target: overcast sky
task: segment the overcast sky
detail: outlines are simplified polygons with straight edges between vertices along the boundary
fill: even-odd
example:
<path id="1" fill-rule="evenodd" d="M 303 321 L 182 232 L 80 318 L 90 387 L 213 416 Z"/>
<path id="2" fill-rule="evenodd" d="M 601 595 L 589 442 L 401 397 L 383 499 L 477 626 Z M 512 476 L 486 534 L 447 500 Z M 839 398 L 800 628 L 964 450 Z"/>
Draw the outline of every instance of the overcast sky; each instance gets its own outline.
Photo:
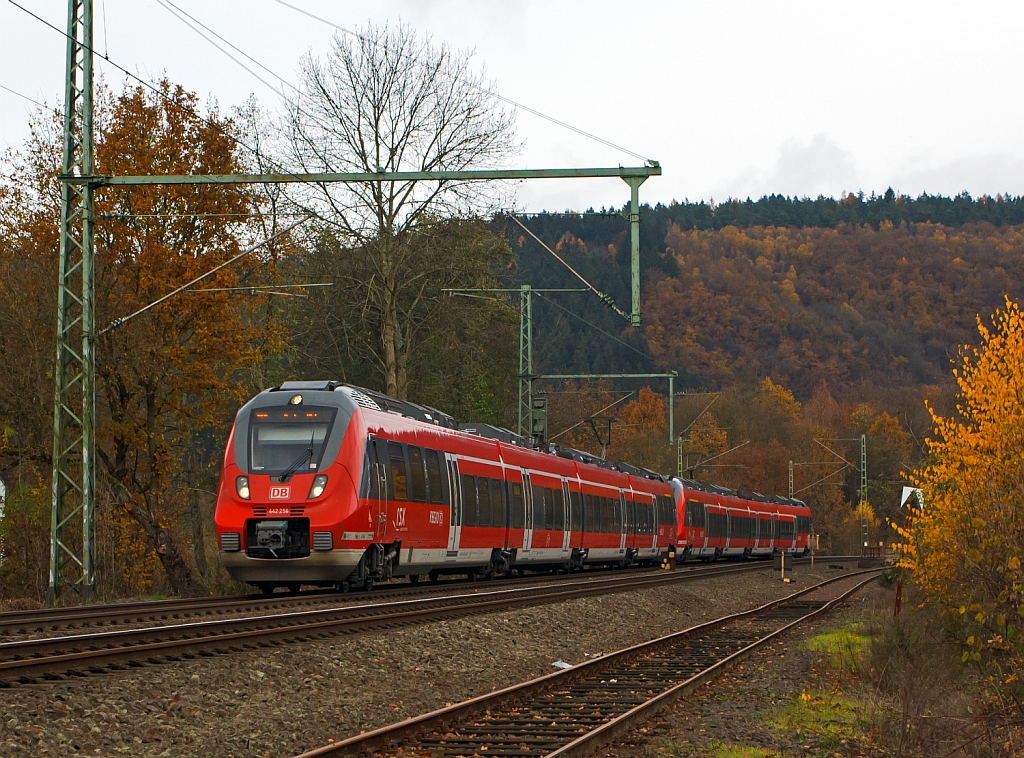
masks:
<path id="1" fill-rule="evenodd" d="M 457 48 L 475 50 L 475 59 L 504 95 L 659 162 L 665 173 L 640 188 L 645 202 L 757 196 L 767 193 L 836 196 L 845 191 L 922 193 L 1024 194 L 1024 146 L 1021 139 L 1024 2 L 763 2 L 657 2 L 425 0 L 289 0 L 346 27 L 402 21 Z M 277 96 L 169 14 L 156 0 L 96 0 L 95 46 L 119 64 L 149 79 L 162 74 L 228 109 L 254 93 L 267 107 L 277 107 Z M 173 0 L 177 4 L 288 81 L 297 82 L 298 62 L 305 52 L 327 55 L 334 30 L 270 0 Z M 64 39 L 5 0 L 0 0 L 0 85 L 51 105 L 60 101 L 65 53 Z M 639 160 L 522 112 L 517 131 L 527 144 L 517 166 L 529 168 L 636 165 Z M 628 187 L 619 180 L 547 181 L 526 182 L 519 190 L 519 205 L 530 211 L 619 205 L 628 199 Z M 0 148 L 23 144 L 32 105 L 0 88 Z M 62 29 L 67 22 L 64 0 L 17 0 Z M 124 77 L 101 61 L 99 68 L 118 87 Z"/>

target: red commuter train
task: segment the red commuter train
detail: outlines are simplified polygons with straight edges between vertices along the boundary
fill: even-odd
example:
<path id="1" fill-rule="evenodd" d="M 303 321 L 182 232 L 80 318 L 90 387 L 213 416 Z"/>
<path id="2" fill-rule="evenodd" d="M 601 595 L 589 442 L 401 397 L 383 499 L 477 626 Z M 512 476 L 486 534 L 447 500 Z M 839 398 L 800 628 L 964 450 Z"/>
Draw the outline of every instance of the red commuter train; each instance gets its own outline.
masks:
<path id="1" fill-rule="evenodd" d="M 812 527 L 810 509 L 801 501 L 779 496 L 767 496 L 743 490 L 735 491 L 709 484 L 688 480 L 672 479 L 679 511 L 681 515 L 677 545 L 682 561 L 692 557 L 713 561 L 721 557 L 734 558 L 769 557 L 776 551 L 802 555 L 809 552 Z"/>
<path id="2" fill-rule="evenodd" d="M 400 575 L 416 580 L 456 572 L 477 578 L 524 570 L 574 570 L 589 565 L 653 564 L 671 558 L 757 555 L 775 549 L 798 550 L 799 537 L 787 538 L 791 507 L 810 520 L 806 507 L 763 502 L 708 494 L 706 485 L 670 479 L 649 470 L 602 460 L 570 448 L 535 449 L 531 440 L 489 425 L 460 424 L 442 412 L 336 382 L 288 382 L 253 397 L 238 413 L 227 446 L 215 514 L 221 561 L 232 577 L 271 593 L 279 585 L 295 591 L 302 584 L 362 589 Z M 768 544 L 730 533 L 719 551 L 718 519 L 724 513 L 726 531 L 768 508 L 780 530 Z M 684 503 L 699 501 L 704 508 L 700 525 L 695 506 L 683 519 Z"/>

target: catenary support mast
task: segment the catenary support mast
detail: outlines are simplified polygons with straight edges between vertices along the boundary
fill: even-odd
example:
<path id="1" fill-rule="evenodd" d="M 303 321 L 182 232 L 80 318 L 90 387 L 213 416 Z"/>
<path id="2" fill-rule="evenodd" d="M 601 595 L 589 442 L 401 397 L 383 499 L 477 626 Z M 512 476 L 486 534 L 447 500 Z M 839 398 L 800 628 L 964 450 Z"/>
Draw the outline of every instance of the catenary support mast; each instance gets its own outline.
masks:
<path id="1" fill-rule="evenodd" d="M 60 236 L 55 379 L 55 396 L 50 558 L 48 603 L 60 602 L 69 591 L 78 591 L 83 602 L 88 600 L 94 586 L 95 556 L 95 436 L 95 391 L 93 285 L 93 184 L 67 181 L 69 177 L 91 177 L 94 171 L 93 114 L 93 0 L 69 0 L 64 104 Z"/>

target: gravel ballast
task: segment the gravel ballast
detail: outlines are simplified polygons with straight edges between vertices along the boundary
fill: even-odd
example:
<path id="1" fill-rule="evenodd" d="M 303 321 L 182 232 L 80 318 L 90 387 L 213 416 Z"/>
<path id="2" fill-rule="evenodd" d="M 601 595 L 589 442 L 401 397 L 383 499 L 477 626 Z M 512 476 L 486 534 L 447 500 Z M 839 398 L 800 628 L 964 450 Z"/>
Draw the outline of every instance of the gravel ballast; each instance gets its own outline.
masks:
<path id="1" fill-rule="evenodd" d="M 810 584 L 843 573 L 820 562 L 813 573 L 804 567 L 794 584 L 784 584 L 769 570 L 636 592 L 607 595 L 360 636 L 266 648 L 50 682 L 0 689 L 0 755 L 11 756 L 80 754 L 150 756 L 287 756 L 553 671 L 553 661 L 582 662 L 587 654 L 609 652 L 784 596 Z"/>

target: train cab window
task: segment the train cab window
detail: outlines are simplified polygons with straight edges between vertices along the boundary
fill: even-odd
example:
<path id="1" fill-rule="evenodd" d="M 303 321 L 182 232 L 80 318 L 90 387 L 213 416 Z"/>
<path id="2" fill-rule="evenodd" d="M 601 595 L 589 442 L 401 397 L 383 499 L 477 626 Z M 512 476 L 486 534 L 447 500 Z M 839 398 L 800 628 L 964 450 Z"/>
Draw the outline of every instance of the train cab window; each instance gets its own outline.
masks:
<path id="1" fill-rule="evenodd" d="M 462 492 L 462 507 L 463 515 L 462 526 L 478 526 L 477 500 L 476 477 L 466 474 L 461 474 Z"/>
<path id="2" fill-rule="evenodd" d="M 525 528 L 525 506 L 523 494 L 523 485 L 518 482 L 511 482 L 509 486 L 511 493 L 511 527 L 516 529 Z"/>
<path id="3" fill-rule="evenodd" d="M 492 526 L 492 512 L 489 480 L 485 477 L 477 477 L 478 506 L 479 514 L 478 526 Z"/>
<path id="4" fill-rule="evenodd" d="M 570 529 L 574 531 L 582 531 L 583 527 L 582 514 L 582 497 L 581 493 L 570 491 Z"/>
<path id="5" fill-rule="evenodd" d="M 411 495 L 410 500 L 417 502 L 427 502 L 426 480 L 422 449 L 417 446 L 410 446 L 407 449 L 409 463 L 411 491 Z"/>
<path id="6" fill-rule="evenodd" d="M 289 406 L 281 408 L 264 408 L 250 414 L 249 462 L 251 473 L 279 474 L 289 470 L 293 473 L 300 471 L 306 472 L 318 470 L 336 411 L 332 408 L 303 405 L 301 413 Z"/>
<path id="7" fill-rule="evenodd" d="M 425 449 L 424 454 L 427 470 L 427 475 L 429 495 L 429 502 L 439 504 L 444 502 L 444 496 L 442 480 L 442 454 L 436 450 Z"/>
<path id="8" fill-rule="evenodd" d="M 403 447 L 400 443 L 388 442 L 390 465 L 390 486 L 392 499 L 400 501 L 408 501 L 408 479 L 405 456 Z"/>

